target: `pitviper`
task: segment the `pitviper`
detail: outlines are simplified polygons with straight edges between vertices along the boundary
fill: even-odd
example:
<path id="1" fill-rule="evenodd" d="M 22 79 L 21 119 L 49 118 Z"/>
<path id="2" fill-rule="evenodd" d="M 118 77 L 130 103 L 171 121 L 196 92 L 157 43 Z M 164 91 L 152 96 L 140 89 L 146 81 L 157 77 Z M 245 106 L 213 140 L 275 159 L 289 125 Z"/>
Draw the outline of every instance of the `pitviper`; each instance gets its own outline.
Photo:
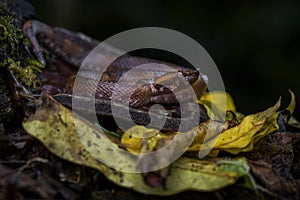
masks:
<path id="1" fill-rule="evenodd" d="M 93 111 L 87 111 L 85 107 L 85 102 L 89 101 L 89 95 L 91 90 L 96 90 L 96 113 L 101 117 L 112 117 L 111 104 L 112 93 L 116 98 L 121 103 L 117 105 L 120 111 L 126 107 L 130 106 L 130 116 L 125 116 L 124 112 L 119 112 L 115 117 L 127 121 L 132 120 L 138 124 L 147 125 L 151 120 L 149 114 L 155 119 L 160 120 L 162 115 L 166 115 L 166 122 L 162 129 L 165 131 L 177 131 L 179 126 L 184 120 L 188 125 L 183 129 L 189 129 L 208 119 L 205 109 L 199 105 L 200 111 L 199 119 L 196 124 L 189 124 L 189 119 L 194 117 L 194 110 L 189 110 L 189 104 L 194 103 L 195 97 L 199 98 L 206 89 L 207 78 L 198 71 L 173 64 L 153 59 L 133 56 L 126 54 L 113 61 L 105 71 L 101 69 L 85 67 L 85 71 L 78 74 L 71 74 L 74 72 L 71 68 L 71 73 L 67 73 L 67 83 L 59 93 L 53 97 L 65 106 L 72 107 L 72 97 L 81 99 L 82 103 L 82 108 L 81 112 L 86 114 Z M 27 35 L 33 46 L 33 51 L 42 64 L 46 63 L 41 45 L 60 59 L 78 69 L 86 57 L 99 43 L 99 42 L 81 33 L 75 33 L 62 28 L 53 28 L 39 21 L 32 20 L 25 23 L 23 27 L 24 33 Z M 111 56 L 113 51 L 115 51 L 114 47 L 106 46 L 108 47 L 96 55 L 101 67 L 101 63 L 105 63 L 105 59 Z M 157 103 L 162 104 L 167 112 L 167 114 L 158 112 L 151 113 L 150 107 Z M 80 82 L 78 91 L 76 96 L 72 95 L 72 90 L 75 79 Z M 134 70 L 133 74 L 124 78 L 123 75 L 130 70 Z M 190 113 L 189 117 L 182 118 L 181 113 L 182 111 Z M 122 104 L 123 99 L 129 99 L 129 105 Z M 102 70 L 102 75 L 98 83 L 98 72 Z M 179 77 L 183 78 L 185 83 L 178 81 Z M 137 68 L 137 66 L 148 64 L 141 68 Z M 187 84 L 192 87 L 192 91 L 188 89 Z M 170 67 L 163 69 L 162 65 Z"/>

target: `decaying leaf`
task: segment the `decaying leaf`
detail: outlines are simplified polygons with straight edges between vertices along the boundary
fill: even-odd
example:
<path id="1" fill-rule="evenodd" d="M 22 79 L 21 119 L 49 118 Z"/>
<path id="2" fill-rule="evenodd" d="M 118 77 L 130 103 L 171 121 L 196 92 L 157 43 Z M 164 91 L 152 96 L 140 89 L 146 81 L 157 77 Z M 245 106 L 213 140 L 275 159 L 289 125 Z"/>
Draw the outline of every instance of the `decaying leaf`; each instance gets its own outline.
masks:
<path id="1" fill-rule="evenodd" d="M 298 120 L 293 117 L 292 116 L 288 122 L 288 125 L 295 128 L 300 130 L 300 122 L 296 121 Z"/>
<path id="2" fill-rule="evenodd" d="M 221 132 L 224 128 L 225 127 L 224 123 L 217 121 L 212 120 L 208 120 L 207 122 L 201 124 L 197 127 L 193 129 L 190 131 L 188 132 L 192 132 L 195 131 L 195 137 L 192 143 L 188 149 L 188 151 L 198 151 L 201 149 L 213 149 L 213 146 L 216 141 L 215 141 L 217 138 L 217 134 Z M 189 134 L 191 133 L 186 133 Z"/>
<path id="3" fill-rule="evenodd" d="M 279 130 L 278 119 L 279 113 L 281 112 L 277 110 L 280 108 L 280 99 L 274 106 L 270 108 L 265 111 L 255 114 L 251 115 L 245 117 L 238 126 L 234 127 L 223 132 L 219 137 L 215 147 L 217 149 L 223 150 L 231 153 L 236 154 L 240 152 L 245 152 L 253 150 L 254 144 L 262 138 L 271 133 L 275 131 Z M 290 104 L 287 109 L 291 113 L 293 113 L 295 106 L 295 98 L 294 94 L 290 91 L 291 95 L 291 100 Z M 287 118 L 285 118 L 285 123 L 287 122 Z"/>
<path id="4" fill-rule="evenodd" d="M 243 158 L 232 159 L 232 167 L 230 170 L 223 166 L 227 163 L 221 163 L 222 159 L 202 160 L 182 157 L 172 164 L 170 170 L 170 176 L 167 177 L 165 189 L 161 187 L 151 188 L 145 183 L 140 173 L 130 173 L 118 171 L 112 168 L 113 166 L 108 167 L 100 161 L 105 158 L 100 156 L 111 157 L 117 161 L 116 166 L 127 168 L 131 163 L 131 158 L 116 151 L 117 145 L 111 142 L 97 128 L 80 117 L 74 117 L 72 112 L 50 98 L 44 96 L 42 101 L 34 114 L 23 122 L 23 127 L 28 133 L 42 142 L 51 152 L 64 159 L 74 163 L 94 168 L 103 173 L 108 179 L 117 184 L 124 187 L 131 188 L 142 193 L 162 195 L 171 195 L 186 190 L 212 191 L 233 184 L 239 178 L 243 176 L 249 176 L 249 168 L 243 167 L 247 165 L 247 161 Z M 80 130 L 76 130 L 75 123 Z M 242 169 L 246 173 L 239 173 Z"/>
<path id="5" fill-rule="evenodd" d="M 153 150 L 155 147 L 159 139 L 160 140 L 161 139 L 170 137 L 173 133 L 169 134 L 162 133 L 155 129 L 145 128 L 147 127 L 141 126 L 135 126 L 129 129 L 122 135 L 121 142 L 128 151 L 135 153 L 140 153 L 141 151 L 142 145 L 144 142 L 147 146 L 148 151 L 149 150 Z M 173 135 L 175 134 L 174 132 Z"/>
<path id="6" fill-rule="evenodd" d="M 210 119 L 217 120 L 221 120 L 224 118 L 222 117 L 225 113 L 225 111 L 233 111 L 236 115 L 238 119 L 239 119 L 243 118 L 243 114 L 240 113 L 236 111 L 236 108 L 234 102 L 232 98 L 228 93 L 221 91 L 212 91 L 207 93 L 206 93 L 200 97 L 200 98 L 197 102 L 205 107 L 210 118 Z M 212 108 L 212 104 L 215 108 L 213 111 Z"/>
<path id="7" fill-rule="evenodd" d="M 298 121 L 297 120 L 297 119 L 292 116 L 291 117 L 288 121 L 288 119 L 286 116 L 284 119 L 286 123 L 290 126 L 300 130 L 300 122 Z M 287 110 L 292 114 L 294 111 L 296 106 L 296 102 L 294 93 L 291 91 L 290 90 L 291 98 L 291 102 L 286 110 Z"/>
<path id="8" fill-rule="evenodd" d="M 293 113 L 295 109 L 296 105 L 296 98 L 294 94 L 290 89 L 289 91 L 291 95 L 291 101 L 289 105 L 286 110 L 290 111 L 290 113 Z"/>
<path id="9" fill-rule="evenodd" d="M 278 118 L 275 115 L 280 106 L 280 100 L 274 106 L 270 108 L 265 111 L 255 114 L 246 116 L 241 122 L 240 124 L 232 128 L 227 130 L 220 134 L 214 147 L 214 148 L 219 149 L 226 150 L 232 153 L 238 153 L 238 150 L 242 150 L 242 149 L 247 147 L 253 140 L 255 135 L 259 133 L 263 128 L 263 133 L 268 134 L 268 128 L 270 125 L 270 119 Z M 264 129 L 264 125 L 268 127 Z M 232 152 L 231 149 L 235 149 Z"/>
<path id="10" fill-rule="evenodd" d="M 264 111 L 241 118 L 241 115 L 236 110 L 231 98 L 228 94 L 220 92 L 213 92 L 210 97 L 207 93 L 199 103 L 205 102 L 206 107 L 209 107 L 210 101 L 213 95 L 217 99 L 226 97 L 227 100 L 226 109 L 230 110 L 240 116 L 240 123 L 232 127 L 227 128 L 227 124 L 216 120 L 209 120 L 205 122 L 185 133 L 175 133 L 178 134 L 192 134 L 196 136 L 187 151 L 197 151 L 207 149 L 212 150 L 211 156 L 217 156 L 219 151 L 225 151 L 236 154 L 253 150 L 254 144 L 263 137 L 279 129 L 279 126 L 277 120 L 280 113 L 278 110 L 280 107 L 280 100 L 272 107 Z M 141 146 L 142 140 L 135 137 L 134 133 L 142 134 L 151 132 L 152 136 L 147 139 L 149 146 L 155 146 L 158 140 L 164 137 L 169 137 L 170 133 L 165 134 L 160 132 L 153 134 L 156 130 L 144 128 L 146 127 L 135 126 L 127 131 L 123 136 L 121 141 L 128 150 L 138 152 Z M 295 95 L 291 92 L 291 102 L 287 109 L 291 113 L 293 113 L 295 106 Z M 288 119 L 284 116 L 285 124 Z M 214 103 L 218 108 L 218 101 Z M 219 116 L 213 114 L 214 117 Z M 222 133 L 219 136 L 218 133 Z"/>

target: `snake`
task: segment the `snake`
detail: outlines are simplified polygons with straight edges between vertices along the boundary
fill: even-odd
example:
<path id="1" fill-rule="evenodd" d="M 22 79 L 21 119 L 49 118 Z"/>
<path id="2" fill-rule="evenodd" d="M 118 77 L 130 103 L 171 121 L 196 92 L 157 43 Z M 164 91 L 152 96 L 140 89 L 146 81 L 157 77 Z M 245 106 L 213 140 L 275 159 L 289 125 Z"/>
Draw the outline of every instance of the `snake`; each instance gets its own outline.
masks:
<path id="1" fill-rule="evenodd" d="M 41 63 L 45 65 L 47 64 L 44 54 L 44 49 L 54 54 L 57 58 L 68 64 L 74 70 L 70 70 L 72 73 L 67 74 L 66 83 L 63 89 L 57 94 L 52 94 L 55 99 L 67 107 L 72 108 L 72 98 L 80 99 L 81 104 L 80 109 L 75 111 L 83 115 L 87 115 L 93 112 L 85 107 L 86 103 L 91 101 L 91 98 L 95 98 L 95 106 L 96 112 L 101 120 L 106 119 L 111 122 L 113 117 L 126 121 L 133 121 L 137 124 L 144 125 L 148 125 L 151 120 L 160 120 L 164 114 L 166 121 L 161 131 L 177 131 L 181 124 L 187 124 L 183 129 L 184 130 L 194 127 L 207 120 L 208 116 L 204 107 L 199 104 L 200 115 L 192 110 L 190 105 L 205 92 L 207 85 L 207 77 L 197 70 L 150 58 L 140 57 L 131 55 L 108 45 L 97 54 L 97 58 L 100 64 L 99 69 L 86 65 L 83 71 L 77 72 L 84 60 L 88 55 L 100 42 L 82 33 L 76 33 L 63 28 L 52 27 L 42 22 L 35 20 L 29 20 L 24 24 L 23 29 L 25 34 L 29 39 L 33 47 L 33 52 Z M 101 65 L 105 65 L 107 60 L 115 55 L 115 52 L 121 52 L 119 57 L 112 62 L 105 70 L 101 69 Z M 150 107 L 156 104 L 161 104 L 168 113 L 153 112 Z M 116 106 L 120 112 L 115 115 L 112 112 L 112 97 L 114 93 L 117 100 Z M 80 83 L 75 96 L 72 92 L 75 81 Z M 181 117 L 181 111 L 190 112 L 189 117 Z M 122 76 L 131 70 L 134 70 L 132 76 Z M 124 99 L 129 99 L 129 105 L 121 104 Z M 91 90 L 95 90 L 95 97 L 89 97 Z M 193 124 L 189 123 L 195 116 L 199 118 Z M 128 107 L 130 112 L 129 117 L 125 112 Z M 192 92 L 188 89 L 187 84 L 193 88 Z M 184 99 L 184 103 L 179 103 L 179 99 Z M 178 81 L 180 76 L 185 82 Z M 101 78 L 97 77 L 101 71 Z M 142 65 L 144 68 L 137 68 Z"/>

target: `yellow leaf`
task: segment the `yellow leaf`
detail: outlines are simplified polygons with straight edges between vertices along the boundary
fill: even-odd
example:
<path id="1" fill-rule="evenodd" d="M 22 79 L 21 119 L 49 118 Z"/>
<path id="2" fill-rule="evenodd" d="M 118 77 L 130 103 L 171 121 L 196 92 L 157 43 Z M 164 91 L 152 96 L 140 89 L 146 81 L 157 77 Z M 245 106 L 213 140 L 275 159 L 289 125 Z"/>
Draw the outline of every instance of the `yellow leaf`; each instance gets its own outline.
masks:
<path id="1" fill-rule="evenodd" d="M 298 120 L 293 117 L 292 116 L 288 122 L 288 125 L 295 128 L 300 129 L 300 122 L 296 121 Z"/>
<path id="2" fill-rule="evenodd" d="M 210 141 L 215 138 L 216 138 L 217 134 L 221 132 L 224 127 L 224 123 L 219 122 L 217 121 L 209 120 L 205 122 L 200 124 L 198 127 L 196 127 L 190 131 L 182 134 L 191 134 L 195 135 L 195 137 L 192 143 L 188 149 L 186 150 L 189 151 L 196 151 L 204 148 L 207 149 L 212 149 L 213 147 L 209 145 L 209 141 Z M 205 142 L 205 144 L 202 143 Z"/>
<path id="3" fill-rule="evenodd" d="M 233 111 L 236 115 L 238 119 L 240 119 L 244 116 L 240 113 L 236 112 L 236 108 L 234 102 L 232 98 L 228 93 L 221 91 L 211 91 L 213 92 L 206 93 L 203 95 L 201 97 L 197 102 L 205 107 L 207 111 L 209 118 L 215 120 L 223 120 L 223 117 L 222 117 L 225 113 L 225 111 Z M 215 108 L 213 111 L 212 108 L 212 104 Z"/>
<path id="4" fill-rule="evenodd" d="M 154 131 L 156 135 L 156 133 L 157 131 L 153 129 L 148 129 L 143 126 L 134 126 L 128 130 L 122 135 L 121 142 L 126 149 L 131 152 L 135 153 L 139 153 L 142 146 L 142 142 L 144 137 L 150 138 L 146 135 L 150 135 L 153 136 L 152 132 Z M 150 133 L 148 134 L 146 133 Z"/>
<path id="5" fill-rule="evenodd" d="M 124 147 L 129 151 L 133 153 L 137 153 L 141 152 L 142 144 L 142 143 L 146 141 L 148 150 L 152 150 L 155 148 L 158 141 L 159 140 L 163 138 L 167 138 L 176 133 L 172 133 L 168 134 L 162 133 L 155 129 L 146 128 L 146 127 L 138 125 L 133 127 L 129 129 L 122 135 L 121 142 Z"/>
<path id="6" fill-rule="evenodd" d="M 266 121 L 265 125 L 252 137 L 249 143 L 246 147 L 242 148 L 231 148 L 223 149 L 221 150 L 226 151 L 233 154 L 237 154 L 241 152 L 247 152 L 253 150 L 254 146 L 255 143 L 262 138 L 271 133 L 279 129 L 279 127 L 277 123 L 277 118 L 279 114 L 279 112 L 278 112 L 274 114 L 274 115 L 270 120 Z"/>
<path id="7" fill-rule="evenodd" d="M 290 89 L 289 91 L 291 95 L 291 101 L 289 105 L 286 110 L 290 111 L 291 115 L 294 111 L 296 106 L 296 99 L 294 94 Z"/>
<path id="8" fill-rule="evenodd" d="M 212 157 L 213 158 L 218 156 L 219 152 L 219 150 L 214 149 L 212 150 L 211 150 L 207 156 L 208 157 Z"/>
<path id="9" fill-rule="evenodd" d="M 242 119 L 241 123 L 238 125 L 232 128 L 225 131 L 220 135 L 219 136 L 216 143 L 214 147 L 216 149 L 241 149 L 246 147 L 250 144 L 253 139 L 254 135 L 258 133 L 263 127 L 265 125 L 269 126 L 270 125 L 268 119 L 273 118 L 280 106 L 280 99 L 274 106 L 270 108 L 265 111 L 255 114 L 249 115 Z"/>
<path id="10" fill-rule="evenodd" d="M 280 112 L 277 112 L 280 106 L 280 100 L 273 106 L 265 111 L 244 117 L 239 124 L 232 128 L 226 130 L 226 124 L 215 120 L 209 120 L 201 124 L 190 131 L 183 133 L 176 133 L 179 134 L 183 134 L 196 135 L 192 143 L 186 151 L 212 150 L 213 152 L 208 156 L 216 156 L 219 150 L 226 151 L 235 154 L 252 150 L 255 143 L 263 137 L 279 129 L 277 121 Z M 211 101 L 213 95 L 217 99 L 222 99 L 226 95 L 227 103 L 226 109 L 232 110 L 236 113 L 234 105 L 230 96 L 226 93 L 216 91 L 218 92 L 207 93 L 202 97 L 200 103 L 206 102 L 207 106 Z M 142 141 L 141 139 L 133 138 L 129 139 L 128 135 L 124 134 L 121 142 L 131 151 L 140 152 L 140 149 Z M 148 139 L 148 143 L 154 147 L 159 139 L 159 136 L 170 137 L 161 133 L 160 133 L 159 134 Z M 147 133 L 155 130 L 137 126 L 127 132 L 129 133 L 133 131 L 131 130 Z M 295 105 L 295 95 L 290 91 L 291 95 L 291 102 L 286 110 L 293 112 Z M 218 132 L 219 134 L 221 130 L 225 131 L 215 140 Z M 215 102 L 216 105 L 220 105 L 222 100 Z"/>
<path id="11" fill-rule="evenodd" d="M 199 102 L 212 102 L 212 100 L 214 100 L 214 104 L 219 106 L 221 107 L 224 102 L 224 97 L 226 101 L 226 110 L 236 111 L 236 107 L 235 106 L 232 98 L 228 93 L 221 91 L 212 91 L 207 93 L 206 93 L 200 98 Z"/>
<path id="12" fill-rule="evenodd" d="M 105 165 L 100 161 L 110 158 L 115 161 L 115 165 L 124 169 L 129 168 L 132 163 L 131 157 L 117 151 L 118 146 L 111 142 L 98 128 L 79 117 L 74 117 L 71 111 L 67 109 L 50 98 L 44 102 L 39 104 L 35 113 L 23 122 L 23 127 L 28 133 L 42 142 L 49 151 L 64 159 L 77 164 L 95 168 L 105 175 L 108 179 L 117 184 L 124 187 L 130 188 L 143 193 L 161 195 L 170 195 L 187 190 L 211 191 L 216 190 L 234 183 L 239 177 L 244 176 L 239 173 L 240 167 L 248 163 L 244 158 L 238 158 L 233 161 L 235 162 L 233 170 L 225 170 L 222 163 L 217 164 L 215 160 L 208 160 L 204 161 L 196 159 L 181 157 L 170 166 L 171 174 L 166 181 L 166 189 L 160 187 L 152 188 L 145 184 L 141 174 L 115 170 L 113 165 L 109 166 Z"/>

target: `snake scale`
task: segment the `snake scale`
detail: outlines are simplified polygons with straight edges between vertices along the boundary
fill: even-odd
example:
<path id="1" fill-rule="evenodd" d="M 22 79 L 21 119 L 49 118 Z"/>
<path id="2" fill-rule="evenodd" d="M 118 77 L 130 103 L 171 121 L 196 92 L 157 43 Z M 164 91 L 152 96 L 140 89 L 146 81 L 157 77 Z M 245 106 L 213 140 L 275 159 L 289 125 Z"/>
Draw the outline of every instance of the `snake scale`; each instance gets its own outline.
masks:
<path id="1" fill-rule="evenodd" d="M 103 70 L 99 79 L 97 71 L 102 70 L 93 68 L 89 69 L 89 66 L 85 66 L 85 70 L 77 74 L 69 74 L 64 89 L 59 94 L 55 94 L 54 98 L 67 107 L 72 107 L 72 98 L 80 99 L 82 105 L 78 112 L 86 115 L 94 111 L 85 109 L 85 104 L 91 100 L 89 96 L 91 90 L 95 89 L 95 106 L 97 115 L 101 118 L 105 118 L 111 120 L 112 117 L 127 121 L 133 120 L 137 124 L 145 125 L 149 124 L 151 120 L 160 120 L 164 114 L 166 118 L 162 131 L 177 131 L 181 123 L 187 124 L 182 130 L 189 129 L 208 119 L 207 113 L 203 107 L 199 104 L 200 115 L 194 115 L 194 110 L 188 110 L 191 109 L 190 103 L 200 97 L 206 89 L 207 78 L 198 71 L 158 60 L 148 58 L 132 56 L 127 53 L 114 60 L 105 71 Z M 99 42 L 81 33 L 75 33 L 62 28 L 53 28 L 39 21 L 33 20 L 25 23 L 23 27 L 24 32 L 30 40 L 33 46 L 33 51 L 42 64 L 46 64 L 43 51 L 44 48 L 77 70 L 87 56 L 99 43 Z M 109 46 L 97 54 L 97 58 L 100 64 L 105 64 L 106 59 L 112 56 L 115 49 Z M 121 103 L 116 105 L 119 111 L 116 116 L 112 116 L 111 100 L 114 93 L 116 98 Z M 155 104 L 162 104 L 167 113 L 153 112 L 150 107 Z M 80 83 L 75 96 L 71 94 L 75 80 Z M 190 119 L 196 116 L 200 119 L 194 124 L 189 123 Z M 182 118 L 181 113 L 182 111 L 190 113 L 189 117 Z M 124 111 L 126 106 L 129 106 L 130 116 L 127 116 Z M 127 72 L 134 69 L 132 76 L 122 76 Z M 184 84 L 178 82 L 178 77 L 183 78 L 186 83 Z M 122 104 L 123 99 L 129 99 L 129 105 Z M 193 91 L 188 90 L 185 84 L 189 84 L 192 87 Z M 145 68 L 135 68 L 143 64 Z M 185 103 L 179 102 L 179 99 L 184 99 Z M 160 67 L 163 65 L 168 66 L 168 68 Z"/>

